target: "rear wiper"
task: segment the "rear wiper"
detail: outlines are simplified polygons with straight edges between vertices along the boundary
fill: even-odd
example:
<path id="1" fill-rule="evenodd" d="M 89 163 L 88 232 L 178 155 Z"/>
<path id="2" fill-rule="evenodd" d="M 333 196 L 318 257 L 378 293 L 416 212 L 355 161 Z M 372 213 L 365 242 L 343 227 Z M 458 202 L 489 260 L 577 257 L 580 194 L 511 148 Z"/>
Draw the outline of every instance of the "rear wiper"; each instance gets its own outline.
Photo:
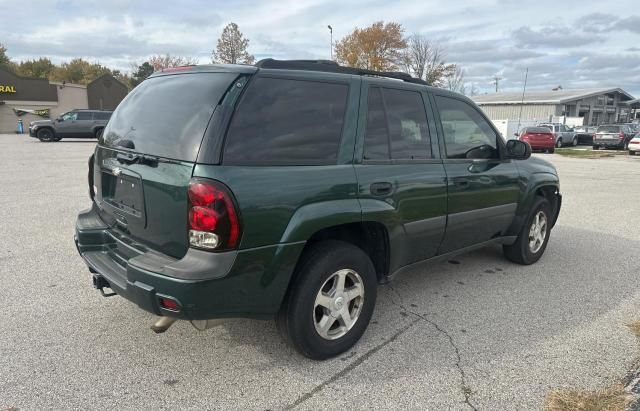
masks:
<path id="1" fill-rule="evenodd" d="M 180 162 L 147 155 L 143 154 L 129 153 L 118 153 L 116 158 L 119 163 L 128 165 L 135 164 L 140 164 L 147 165 L 151 167 L 157 167 L 159 162 L 167 163 L 172 164 L 180 164 Z"/>

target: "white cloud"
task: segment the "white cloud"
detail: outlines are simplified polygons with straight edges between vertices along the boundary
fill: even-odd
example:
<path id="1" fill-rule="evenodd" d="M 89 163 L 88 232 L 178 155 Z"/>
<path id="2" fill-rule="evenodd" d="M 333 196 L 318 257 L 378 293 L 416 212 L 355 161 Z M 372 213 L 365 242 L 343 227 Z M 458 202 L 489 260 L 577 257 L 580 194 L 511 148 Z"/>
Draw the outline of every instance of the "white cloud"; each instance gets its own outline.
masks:
<path id="1" fill-rule="evenodd" d="M 334 40 L 347 34 L 356 26 L 362 27 L 378 20 L 397 21 L 403 24 L 408 34 L 419 33 L 445 46 L 450 61 L 460 64 L 465 70 L 467 79 L 482 90 L 490 91 L 492 74 L 501 73 L 501 89 L 520 88 L 525 69 L 529 67 L 531 87 L 547 88 L 561 84 L 564 88 L 606 84 L 619 86 L 640 96 L 640 67 L 635 63 L 640 52 L 640 16 L 632 14 L 636 3 L 630 0 L 619 0 L 614 10 L 608 3 L 574 0 L 556 1 L 472 0 L 444 3 L 438 0 L 397 0 L 392 2 L 387 0 L 241 0 L 225 1 L 185 0 L 178 2 L 142 0 L 32 0 L 17 8 L 13 0 L 0 0 L 0 10 L 11 10 L 11 19 L 4 19 L 0 29 L 0 41 L 8 47 L 10 56 L 19 60 L 47 55 L 58 63 L 78 56 L 128 71 L 131 61 L 140 62 L 153 53 L 169 53 L 197 57 L 206 64 L 223 26 L 233 20 L 250 40 L 250 51 L 258 57 L 295 58 L 329 58 L 329 23 L 334 27 Z"/>

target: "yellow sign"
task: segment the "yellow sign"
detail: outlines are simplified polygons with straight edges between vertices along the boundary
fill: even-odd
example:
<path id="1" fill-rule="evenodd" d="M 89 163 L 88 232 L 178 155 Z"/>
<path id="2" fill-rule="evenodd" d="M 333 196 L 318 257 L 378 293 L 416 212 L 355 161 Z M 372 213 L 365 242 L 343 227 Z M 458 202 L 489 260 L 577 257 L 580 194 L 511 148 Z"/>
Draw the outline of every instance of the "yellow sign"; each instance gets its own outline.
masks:
<path id="1" fill-rule="evenodd" d="M 0 93 L 16 93 L 15 86 L 7 85 L 0 85 Z"/>

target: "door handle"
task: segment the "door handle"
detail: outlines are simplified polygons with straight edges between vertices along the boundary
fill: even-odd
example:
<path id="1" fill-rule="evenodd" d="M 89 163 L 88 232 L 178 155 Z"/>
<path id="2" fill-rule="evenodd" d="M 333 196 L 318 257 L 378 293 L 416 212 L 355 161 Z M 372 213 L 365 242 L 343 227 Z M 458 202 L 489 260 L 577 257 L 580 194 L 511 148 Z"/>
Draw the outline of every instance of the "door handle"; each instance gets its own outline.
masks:
<path id="1" fill-rule="evenodd" d="M 464 178 L 458 178 L 453 180 L 454 184 L 454 185 L 460 188 L 465 189 L 469 187 L 469 180 Z"/>
<path id="2" fill-rule="evenodd" d="M 372 183 L 370 186 L 370 190 L 371 194 L 376 195 L 384 195 L 388 194 L 392 192 L 392 184 L 388 182 L 375 182 L 377 183 Z"/>

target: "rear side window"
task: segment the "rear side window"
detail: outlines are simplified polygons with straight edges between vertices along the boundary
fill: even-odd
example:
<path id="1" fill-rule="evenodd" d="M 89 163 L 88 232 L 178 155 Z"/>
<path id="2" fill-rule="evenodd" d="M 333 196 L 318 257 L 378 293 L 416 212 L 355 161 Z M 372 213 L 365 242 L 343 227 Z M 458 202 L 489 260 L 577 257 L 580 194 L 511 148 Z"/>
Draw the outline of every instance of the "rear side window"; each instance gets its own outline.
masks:
<path id="1" fill-rule="evenodd" d="M 132 151 L 185 161 L 195 161 L 205 131 L 212 114 L 219 101 L 237 75 L 233 73 L 195 73 L 161 76 L 145 80 L 125 98 L 113 113 L 100 141 L 101 145 L 117 148 L 129 147 Z"/>
<path id="2" fill-rule="evenodd" d="M 90 112 L 78 112 L 77 116 L 77 120 L 92 120 L 92 113 Z"/>
<path id="3" fill-rule="evenodd" d="M 109 112 L 94 112 L 94 119 L 99 120 L 109 120 L 111 113 Z"/>
<path id="4" fill-rule="evenodd" d="M 312 165 L 335 164 L 337 160 L 348 97 L 349 86 L 344 84 L 262 77 L 258 77 L 251 84 L 240 102 L 232 120 L 227 134 L 223 159 L 224 164 L 247 165 Z"/>
<path id="5" fill-rule="evenodd" d="M 368 103 L 367 126 L 365 134 L 365 143 L 364 160 L 385 160 L 392 159 L 403 160 L 426 159 L 431 158 L 430 137 L 424 104 L 420 93 L 412 91 L 372 87 L 369 91 Z"/>

